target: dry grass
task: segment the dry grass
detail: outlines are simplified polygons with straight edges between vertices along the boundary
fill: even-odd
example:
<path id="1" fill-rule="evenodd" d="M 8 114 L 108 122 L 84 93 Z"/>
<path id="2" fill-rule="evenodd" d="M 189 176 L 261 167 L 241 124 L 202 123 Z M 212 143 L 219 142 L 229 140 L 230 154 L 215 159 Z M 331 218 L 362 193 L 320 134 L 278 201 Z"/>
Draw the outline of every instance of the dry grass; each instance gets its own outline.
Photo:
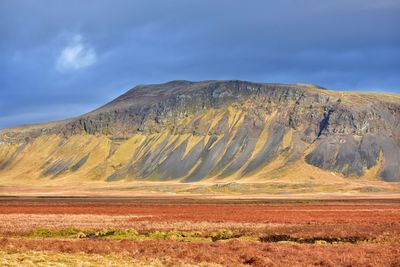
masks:
<path id="1" fill-rule="evenodd" d="M 331 236 L 339 237 L 354 236 L 362 236 L 371 239 L 375 239 L 385 235 L 400 236 L 400 223 L 386 223 L 372 224 L 367 222 L 361 223 L 306 223 L 301 222 L 295 223 L 252 223 L 230 222 L 213 222 L 203 221 L 199 222 L 183 221 L 142 221 L 130 220 L 130 216 L 90 215 L 76 215 L 72 214 L 62 215 L 51 214 L 47 215 L 39 214 L 4 214 L 0 216 L 0 236 L 11 237 L 15 237 L 27 235 L 33 230 L 41 228 L 54 229 L 63 229 L 73 227 L 85 230 L 111 228 L 114 229 L 134 229 L 142 233 L 147 233 L 157 231 L 200 231 L 205 235 L 209 235 L 213 232 L 223 229 L 228 229 L 241 236 L 249 236 L 258 237 L 264 235 L 270 235 L 289 234 L 296 237 Z"/>
<path id="2" fill-rule="evenodd" d="M 83 241 L 39 240 L 24 240 L 2 239 L 0 243 L 0 250 L 5 251 L 19 252 L 30 251 L 41 251 L 61 253 L 82 253 L 108 255 L 115 253 L 122 253 L 136 259 L 158 260 L 168 258 L 170 263 L 198 264 L 199 263 L 220 264 L 224 266 L 342 266 L 399 266 L 400 249 L 398 245 L 380 244 L 346 244 L 332 245 L 286 244 L 250 242 L 242 241 L 197 242 L 191 243 L 171 241 L 123 241 L 87 240 Z"/>
<path id="3" fill-rule="evenodd" d="M 0 266 L 19 267 L 29 267 L 36 266 L 43 267 L 52 266 L 54 267 L 79 266 L 83 267 L 88 266 L 96 266 L 119 267 L 123 266 L 128 267 L 139 267 L 146 266 L 151 267 L 174 266 L 194 266 L 190 264 L 174 261 L 174 262 L 167 258 L 154 259 L 154 258 L 149 259 L 143 258 L 134 258 L 120 253 L 118 254 L 112 253 L 104 255 L 99 254 L 75 253 L 49 252 L 36 251 L 0 251 Z M 212 266 L 216 267 L 220 265 L 203 263 L 197 263 L 195 266 Z"/>
<path id="4" fill-rule="evenodd" d="M 132 259 L 128 266 L 158 264 L 169 266 L 181 265 L 218 264 L 227 266 L 399 266 L 400 250 L 400 206 L 397 200 L 365 201 L 337 201 L 302 203 L 246 203 L 239 201 L 235 204 L 218 201 L 185 203 L 181 200 L 140 200 L 134 201 L 113 199 L 87 200 L 77 199 L 44 199 L 35 201 L 0 201 L 0 249 L 0 258 L 7 258 L 11 266 L 18 265 L 18 259 L 28 262 L 40 259 L 49 264 L 58 257 L 65 258 L 68 262 L 64 266 L 93 261 L 91 266 L 95 266 L 97 257 L 105 257 L 103 262 L 114 261 L 124 267 L 124 261 Z M 105 229 L 116 228 L 119 237 L 90 235 L 93 229 Z M 300 240 L 298 244 L 292 242 L 276 243 L 266 243 L 257 241 L 260 236 L 272 241 L 286 235 L 290 237 L 282 240 Z M 85 233 L 84 237 L 64 235 L 67 227 L 80 228 L 73 231 Z M 333 244 L 305 244 L 310 240 L 334 240 Z M 334 241 L 354 238 L 360 238 L 361 243 L 350 244 L 345 241 Z M 35 235 L 39 228 L 45 228 L 49 235 Z M 135 238 L 128 237 L 123 229 L 133 229 L 128 233 L 135 233 Z M 200 231 L 194 238 L 183 231 Z M 185 238 L 179 238 L 180 233 L 185 234 Z"/>
<path id="5" fill-rule="evenodd" d="M 56 203 L 44 202 L 38 203 L 28 202 L 24 203 L 8 202 L 0 202 L 0 236 L 17 236 L 38 228 L 59 229 L 73 227 L 83 229 L 101 229 L 105 228 L 134 229 L 142 233 L 153 231 L 170 231 L 174 230 L 185 231 L 200 231 L 206 234 L 222 229 L 229 229 L 241 235 L 249 235 L 254 236 L 278 234 L 289 234 L 297 237 L 328 236 L 344 237 L 357 235 L 373 239 L 383 235 L 400 236 L 400 205 L 396 202 L 371 203 L 365 202 L 314 204 L 234 204 L 184 203 L 104 203 L 69 202 L 63 199 L 63 202 Z"/>
<path id="6" fill-rule="evenodd" d="M 308 222 L 339 223 L 347 223 L 351 217 L 351 222 L 367 222 L 371 223 L 398 222 L 400 215 L 400 206 L 398 200 L 388 200 L 379 204 L 372 200 L 365 202 L 355 200 L 351 202 L 342 203 L 338 202 L 315 203 L 307 204 L 302 203 L 274 204 L 247 204 L 243 202 L 232 204 L 213 202 L 215 203 L 178 203 L 174 200 L 166 201 L 160 200 L 153 203 L 127 203 L 106 199 L 95 202 L 88 200 L 75 201 L 66 199 L 58 202 L 29 202 L 7 201 L 0 202 L 0 214 L 85 214 L 123 216 L 132 216 L 131 220 L 141 221 L 145 220 L 156 221 L 175 220 L 180 221 L 184 220 L 193 221 L 224 222 L 230 221 L 235 222 L 289 223 Z"/>
<path id="7" fill-rule="evenodd" d="M 135 216 L 114 216 L 110 215 L 72 214 L 18 214 L 2 214 L 0 217 L 0 235 L 9 235 L 26 233 L 34 229 L 40 228 L 59 229 L 73 227 L 84 229 L 118 228 L 125 229 L 131 228 L 143 232 L 158 230 L 163 230 L 165 231 L 178 229 L 184 231 L 213 231 L 224 228 L 228 229 L 232 229 L 237 232 L 263 232 L 264 229 L 273 229 L 284 225 L 269 223 L 247 223 L 225 222 L 214 222 L 202 221 L 198 222 L 184 221 L 150 221 L 146 220 L 142 221 L 137 221 Z"/>

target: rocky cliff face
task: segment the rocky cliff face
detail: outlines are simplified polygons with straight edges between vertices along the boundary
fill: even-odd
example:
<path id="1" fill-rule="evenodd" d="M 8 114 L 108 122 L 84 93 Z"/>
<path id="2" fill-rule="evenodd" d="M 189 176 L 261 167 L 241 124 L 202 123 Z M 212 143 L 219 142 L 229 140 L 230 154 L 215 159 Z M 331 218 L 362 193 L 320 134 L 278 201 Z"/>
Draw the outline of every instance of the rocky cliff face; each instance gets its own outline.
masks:
<path id="1" fill-rule="evenodd" d="M 240 81 L 211 81 L 199 82 L 175 81 L 164 84 L 138 86 L 97 110 L 76 118 L 52 124 L 7 129 L 0 132 L 0 176 L 19 177 L 28 175 L 55 179 L 78 175 L 87 179 L 114 181 L 119 180 L 179 180 L 183 182 L 192 182 L 208 179 L 220 180 L 253 178 L 260 180 L 287 174 L 293 166 L 300 168 L 311 166 L 346 177 L 363 177 L 367 175 L 387 181 L 400 181 L 400 96 L 386 94 L 344 93 L 331 91 L 308 85 L 263 84 Z"/>

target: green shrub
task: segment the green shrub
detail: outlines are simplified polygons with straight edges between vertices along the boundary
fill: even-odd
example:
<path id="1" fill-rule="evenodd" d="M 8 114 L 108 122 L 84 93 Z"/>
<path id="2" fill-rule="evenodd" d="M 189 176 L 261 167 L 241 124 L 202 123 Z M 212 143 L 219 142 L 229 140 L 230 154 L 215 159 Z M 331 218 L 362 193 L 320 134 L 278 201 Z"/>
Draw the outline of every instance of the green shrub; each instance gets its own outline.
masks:
<path id="1" fill-rule="evenodd" d="M 40 229 L 36 229 L 32 230 L 31 235 L 31 236 L 35 237 L 48 238 L 54 236 L 54 230 L 43 228 L 38 228 Z"/>
<path id="2" fill-rule="evenodd" d="M 80 234 L 81 230 L 76 228 L 67 228 L 59 230 L 59 235 L 62 237 L 68 238 L 69 237 L 75 237 L 79 232 Z"/>
<path id="3" fill-rule="evenodd" d="M 188 232 L 182 231 L 170 231 L 166 232 L 162 231 L 154 231 L 156 232 L 151 232 L 147 234 L 148 239 L 159 240 L 165 240 L 186 241 L 192 241 L 204 239 L 202 237 L 202 233 L 197 231 Z"/>
<path id="4" fill-rule="evenodd" d="M 75 228 L 54 229 L 41 228 L 37 229 L 34 229 L 31 233 L 32 238 L 33 237 L 42 238 L 72 238 L 76 236 L 77 234 L 81 232 L 79 229 Z"/>
<path id="5" fill-rule="evenodd" d="M 213 241 L 222 240 L 231 239 L 233 236 L 233 232 L 229 230 L 223 229 L 221 229 L 216 232 L 213 232 L 211 235 L 212 242 Z"/>
<path id="6" fill-rule="evenodd" d="M 160 240 L 167 240 L 168 236 L 168 233 L 167 232 L 159 231 L 154 231 L 156 232 L 151 232 L 146 235 L 151 239 Z"/>
<path id="7" fill-rule="evenodd" d="M 109 239 L 119 240 L 124 239 L 136 239 L 139 237 L 139 233 L 134 229 L 109 229 L 109 230 L 101 234 Z"/>

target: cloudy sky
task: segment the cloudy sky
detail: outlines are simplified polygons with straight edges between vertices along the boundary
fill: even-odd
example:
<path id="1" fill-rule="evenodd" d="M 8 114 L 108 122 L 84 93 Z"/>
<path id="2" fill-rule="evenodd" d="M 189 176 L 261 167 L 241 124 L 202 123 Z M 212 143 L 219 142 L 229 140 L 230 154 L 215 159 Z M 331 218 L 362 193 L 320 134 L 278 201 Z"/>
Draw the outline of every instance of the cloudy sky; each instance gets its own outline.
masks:
<path id="1" fill-rule="evenodd" d="M 0 128 L 30 123 L 61 119 L 82 114 L 111 100 L 136 84 L 157 83 L 173 80 L 241 79 L 261 82 L 312 83 L 338 90 L 351 90 L 400 92 L 400 0 L 282 0 L 278 1 L 260 0 L 142 0 L 92 0 L 0 0 Z"/>

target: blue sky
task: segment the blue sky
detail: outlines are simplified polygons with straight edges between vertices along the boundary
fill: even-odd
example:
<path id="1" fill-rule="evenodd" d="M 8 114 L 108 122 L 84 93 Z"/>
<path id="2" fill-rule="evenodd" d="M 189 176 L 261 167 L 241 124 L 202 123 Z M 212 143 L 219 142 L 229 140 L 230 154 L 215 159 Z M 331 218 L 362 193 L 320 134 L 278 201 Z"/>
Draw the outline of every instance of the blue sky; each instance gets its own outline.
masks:
<path id="1" fill-rule="evenodd" d="M 83 1 L 73 0 L 1 0 L 0 5 L 0 128 L 72 117 L 89 111 L 111 100 L 137 84 L 165 82 L 171 80 L 241 79 L 261 82 L 312 83 L 336 90 L 350 90 L 400 92 L 400 1 L 396 0 L 282 0 L 278 1 L 260 0 L 170 0 L 166 1 L 90 0 Z"/>

